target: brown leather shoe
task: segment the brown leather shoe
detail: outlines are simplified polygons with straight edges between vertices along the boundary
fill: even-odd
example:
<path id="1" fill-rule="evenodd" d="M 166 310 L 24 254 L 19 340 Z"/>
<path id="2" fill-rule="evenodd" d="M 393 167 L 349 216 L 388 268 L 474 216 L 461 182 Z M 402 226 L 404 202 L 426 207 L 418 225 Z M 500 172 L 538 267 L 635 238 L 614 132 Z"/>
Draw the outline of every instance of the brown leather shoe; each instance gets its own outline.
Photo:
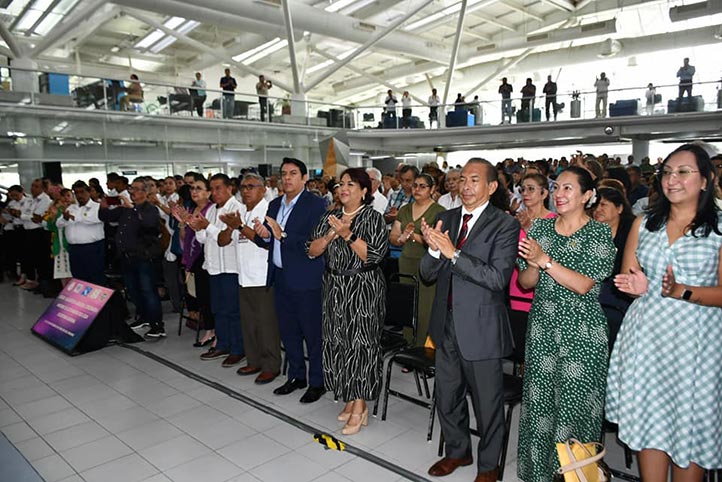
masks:
<path id="1" fill-rule="evenodd" d="M 258 367 L 250 366 L 245 366 L 238 369 L 237 372 L 238 375 L 252 375 L 257 373 L 261 371 L 262 370 Z"/>
<path id="2" fill-rule="evenodd" d="M 489 471 L 483 472 L 479 472 L 475 478 L 474 482 L 496 482 L 498 478 L 498 467 Z"/>
<path id="3" fill-rule="evenodd" d="M 445 457 L 436 462 L 428 471 L 429 476 L 430 475 L 439 477 L 448 475 L 454 472 L 458 467 L 471 465 L 473 462 L 471 455 L 463 458 L 455 458 Z"/>
<path id="4" fill-rule="evenodd" d="M 228 355 L 222 363 L 222 367 L 230 367 L 239 363 L 246 358 L 244 357 L 246 356 L 238 355 Z"/>
<path id="5" fill-rule="evenodd" d="M 208 351 L 200 355 L 201 360 L 211 360 L 215 359 L 229 355 L 229 351 L 218 350 L 211 346 Z"/>
<path id="6" fill-rule="evenodd" d="M 273 381 L 279 374 L 279 372 L 267 372 L 263 371 L 265 372 L 261 372 L 255 380 L 255 383 L 261 385 L 269 383 Z"/>

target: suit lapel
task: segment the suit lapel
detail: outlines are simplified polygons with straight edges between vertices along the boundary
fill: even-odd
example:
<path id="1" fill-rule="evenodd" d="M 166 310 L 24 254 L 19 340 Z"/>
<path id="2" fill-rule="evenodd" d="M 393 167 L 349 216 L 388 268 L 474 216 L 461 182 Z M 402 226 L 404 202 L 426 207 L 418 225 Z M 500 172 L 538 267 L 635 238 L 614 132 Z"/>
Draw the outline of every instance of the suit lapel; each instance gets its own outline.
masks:
<path id="1" fill-rule="evenodd" d="M 444 228 L 442 225 L 442 232 L 447 229 L 449 230 L 449 236 L 452 241 L 456 245 L 459 233 L 460 226 L 461 220 L 461 208 L 457 208 L 449 211 L 448 222 L 448 228 Z"/>
<path id="2" fill-rule="evenodd" d="M 467 243 L 480 233 L 487 223 L 490 216 L 490 212 L 493 206 L 489 205 L 484 210 L 478 219 L 477 219 L 467 237 Z"/>

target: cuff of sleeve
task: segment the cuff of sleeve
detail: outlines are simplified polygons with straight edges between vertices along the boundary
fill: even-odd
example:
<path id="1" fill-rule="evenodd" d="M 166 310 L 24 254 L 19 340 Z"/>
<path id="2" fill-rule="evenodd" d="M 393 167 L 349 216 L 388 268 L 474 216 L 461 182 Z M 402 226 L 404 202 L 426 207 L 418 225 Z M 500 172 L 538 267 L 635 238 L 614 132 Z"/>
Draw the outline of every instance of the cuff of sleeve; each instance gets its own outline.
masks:
<path id="1" fill-rule="evenodd" d="M 429 255 L 437 259 L 440 259 L 440 250 L 434 250 L 430 248 L 428 248 L 427 251 Z"/>

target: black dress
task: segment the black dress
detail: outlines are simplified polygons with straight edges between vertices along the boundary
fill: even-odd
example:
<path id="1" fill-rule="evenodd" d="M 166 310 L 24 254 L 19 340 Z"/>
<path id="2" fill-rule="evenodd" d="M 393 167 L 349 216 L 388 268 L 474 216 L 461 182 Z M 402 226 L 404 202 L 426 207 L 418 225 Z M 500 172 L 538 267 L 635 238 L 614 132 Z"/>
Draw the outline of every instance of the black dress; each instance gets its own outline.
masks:
<path id="1" fill-rule="evenodd" d="M 377 397 L 381 387 L 381 360 L 380 341 L 385 314 L 386 285 L 379 264 L 387 253 L 387 232 L 383 216 L 367 204 L 358 213 L 352 221 L 351 230 L 359 238 L 367 243 L 367 262 L 363 262 L 343 239 L 338 238 L 331 242 L 326 250 L 326 270 L 323 281 L 322 349 L 325 387 L 345 402 L 357 399 L 373 400 Z M 340 219 L 342 215 L 341 210 L 334 210 L 323 215 L 312 236 L 312 240 L 324 235 L 329 231 L 328 217 L 333 214 Z M 377 267 L 368 271 L 359 271 L 373 266 Z"/>

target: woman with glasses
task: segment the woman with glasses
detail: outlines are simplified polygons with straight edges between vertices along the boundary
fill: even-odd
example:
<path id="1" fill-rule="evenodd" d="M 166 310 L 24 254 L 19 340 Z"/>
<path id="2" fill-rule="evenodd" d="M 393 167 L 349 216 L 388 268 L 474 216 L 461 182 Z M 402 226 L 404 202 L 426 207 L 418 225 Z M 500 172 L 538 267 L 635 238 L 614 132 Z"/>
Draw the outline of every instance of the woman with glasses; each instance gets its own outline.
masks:
<path id="1" fill-rule="evenodd" d="M 615 250 L 609 227 L 590 218 L 585 210 L 595 203 L 594 183 L 589 172 L 578 166 L 573 166 L 561 173 L 554 184 L 553 197 L 559 217 L 535 220 L 519 247 L 520 285 L 526 289 L 536 289 L 529 313 L 518 452 L 518 477 L 525 482 L 550 482 L 559 465 L 555 445 L 573 436 L 583 442 L 599 442 L 601 435 L 608 353 L 608 331 L 606 318 L 598 300 L 600 283 L 612 274 Z"/>
<path id="2" fill-rule="evenodd" d="M 688 144 L 678 148 L 663 161 L 655 183 L 660 196 L 643 217 L 634 220 L 625 249 L 621 273 L 615 277 L 615 285 L 620 291 L 636 298 L 627 312 L 612 355 L 608 377 L 606 417 L 619 426 L 618 438 L 638 452 L 641 477 L 646 482 L 665 482 L 671 465 L 673 481 L 703 481 L 704 469 L 722 469 L 722 319 L 722 215 L 714 202 L 714 168 L 706 151 L 700 145 Z"/>
<path id="3" fill-rule="evenodd" d="M 206 332 L 194 345 L 196 347 L 203 347 L 211 345 L 210 350 L 215 348 L 215 324 L 210 302 L 210 277 L 207 271 L 203 269 L 204 257 L 204 248 L 196 239 L 194 230 L 187 224 L 191 217 L 197 214 L 204 216 L 212 204 L 210 200 L 211 193 L 209 181 L 199 174 L 189 187 L 193 204 L 192 209 L 188 210 L 174 203 L 171 208 L 173 216 L 179 221 L 183 243 L 182 265 L 186 273 L 186 285 L 189 291 L 187 298 L 187 307 L 190 312 L 200 313 L 200 319 Z"/>
<path id="4" fill-rule="evenodd" d="M 419 346 L 423 346 L 426 340 L 432 305 L 435 294 L 435 284 L 428 285 L 422 282 L 419 273 L 419 267 L 421 259 L 426 252 L 426 246 L 421 233 L 421 220 L 424 219 L 427 224 L 431 225 L 438 214 L 445 211 L 444 207 L 436 203 L 432 198 L 435 188 L 435 180 L 430 174 L 422 173 L 414 179 L 412 187 L 414 201 L 400 208 L 390 233 L 390 243 L 396 246 L 402 246 L 402 252 L 399 261 L 399 273 L 416 276 L 419 281 L 418 320 L 417 339 L 412 341 Z"/>
<path id="5" fill-rule="evenodd" d="M 522 209 L 518 210 L 515 217 L 520 222 L 521 226 L 519 241 L 524 240 L 533 222 L 538 219 L 548 219 L 556 217 L 556 214 L 548 210 L 550 194 L 548 188 L 549 184 L 547 178 L 541 174 L 534 172 L 523 177 L 521 181 L 520 192 L 522 200 Z M 524 289 L 519 283 L 519 268 L 515 266 L 510 283 L 510 322 L 517 324 L 519 329 L 513 332 L 526 335 L 529 313 L 535 289 Z M 524 354 L 525 344 L 525 337 L 519 337 L 515 342 L 518 352 Z"/>

